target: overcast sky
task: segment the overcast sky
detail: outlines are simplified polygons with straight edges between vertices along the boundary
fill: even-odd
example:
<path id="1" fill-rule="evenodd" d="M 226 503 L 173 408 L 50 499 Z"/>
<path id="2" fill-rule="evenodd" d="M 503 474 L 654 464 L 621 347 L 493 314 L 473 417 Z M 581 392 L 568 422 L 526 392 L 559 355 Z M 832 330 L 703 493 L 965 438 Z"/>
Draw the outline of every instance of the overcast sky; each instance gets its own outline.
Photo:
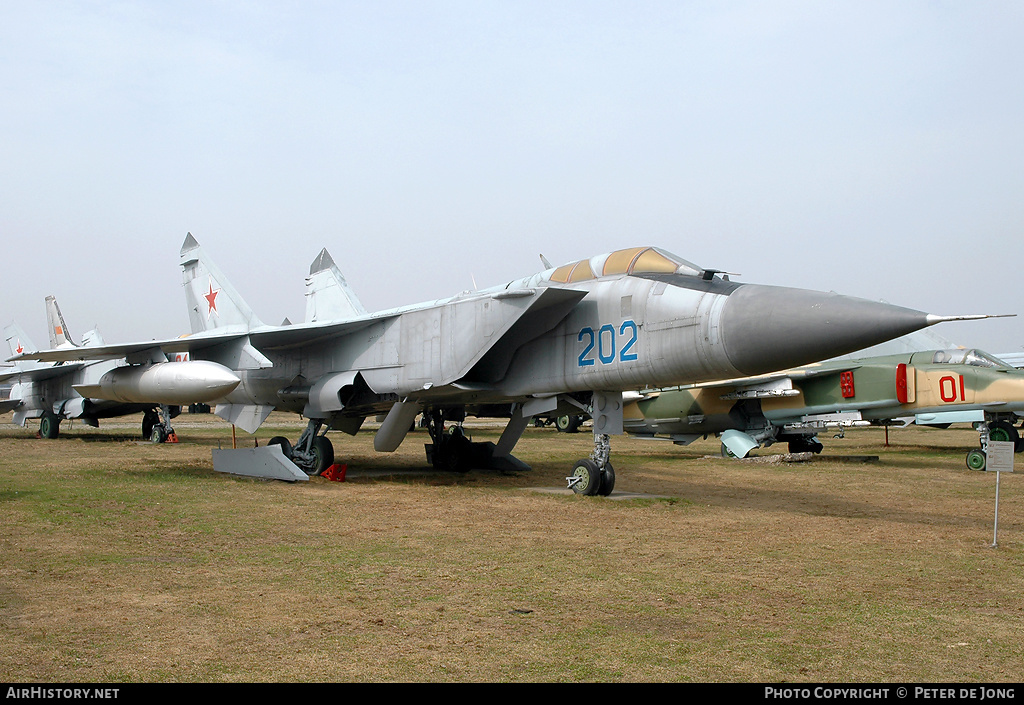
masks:
<path id="1" fill-rule="evenodd" d="M 586 1 L 82 2 L 0 0 L 0 232 L 4 255 L 0 325 L 16 320 L 45 348 L 45 295 L 56 294 L 73 336 L 97 325 L 108 343 L 172 336 L 189 331 L 177 253 L 190 230 L 266 324 L 304 319 L 304 278 L 314 257 L 326 246 L 368 309 L 376 310 L 449 296 L 463 289 L 499 284 L 541 270 L 540 253 L 557 264 L 628 246 L 657 245 L 705 267 L 739 272 L 741 281 L 830 290 L 941 314 L 1018 313 L 1022 317 L 938 326 L 935 331 L 965 345 L 1001 352 L 1024 350 L 1024 5 L 1019 2 L 784 2 Z"/>

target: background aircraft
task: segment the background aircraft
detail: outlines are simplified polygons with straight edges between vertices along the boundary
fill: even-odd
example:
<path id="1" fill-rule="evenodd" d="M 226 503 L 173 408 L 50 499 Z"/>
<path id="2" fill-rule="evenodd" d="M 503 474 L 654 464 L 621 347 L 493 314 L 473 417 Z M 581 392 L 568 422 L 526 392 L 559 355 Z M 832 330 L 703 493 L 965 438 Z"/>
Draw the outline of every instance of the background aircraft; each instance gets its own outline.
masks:
<path id="1" fill-rule="evenodd" d="M 0 375 L 0 381 L 13 381 L 10 397 L 0 408 L 14 411 L 14 421 L 23 427 L 30 418 L 40 418 L 39 435 L 43 438 L 58 438 L 62 419 L 79 419 L 88 426 L 97 427 L 99 419 L 143 412 L 142 437 L 161 442 L 175 437 L 171 421 L 180 411 L 180 404 L 208 400 L 230 390 L 238 381 L 234 374 L 211 385 L 209 378 L 202 384 L 194 384 L 194 373 L 210 363 L 193 364 L 189 362 L 168 363 L 161 365 L 138 366 L 131 370 L 124 359 L 103 359 L 91 362 L 58 362 L 51 364 L 23 360 Z M 51 349 L 69 351 L 98 348 L 103 345 L 102 337 L 95 329 L 83 335 L 83 346 L 78 346 L 71 337 L 55 297 L 49 296 L 45 298 Z M 15 322 L 5 328 L 5 337 L 14 356 L 36 349 L 23 330 Z M 184 394 L 170 395 L 163 389 L 169 384 Z M 164 398 L 164 403 L 147 400 L 151 393 Z M 117 385 L 109 381 L 115 375 L 122 375 Z M 88 352 L 79 356 L 88 360 Z M 126 372 L 132 380 L 123 379 Z"/>
<path id="2" fill-rule="evenodd" d="M 1010 353 L 998 353 L 994 356 L 1008 365 L 1017 368 L 1024 368 L 1024 352 L 1012 352 Z"/>
<path id="3" fill-rule="evenodd" d="M 593 418 L 595 446 L 592 455 L 575 463 L 569 484 L 583 494 L 609 493 L 614 484 L 609 435 L 623 433 L 622 392 L 633 389 L 748 376 L 839 355 L 949 319 L 857 298 L 793 288 L 737 283 L 654 247 L 631 248 L 573 262 L 491 289 L 463 292 L 451 298 L 368 314 L 352 295 L 342 319 L 283 326 L 264 326 L 189 233 L 180 251 L 192 335 L 185 338 L 39 353 L 35 359 L 67 361 L 99 356 L 124 357 L 131 363 L 187 351 L 193 360 L 209 360 L 235 372 L 242 381 L 219 400 L 215 413 L 252 434 L 274 408 L 303 414 L 310 422 L 297 442 L 273 439 L 287 457 L 308 473 L 320 473 L 333 462 L 333 446 L 324 434 L 331 428 L 355 434 L 367 416 L 385 415 L 373 445 L 382 453 L 398 449 L 418 413 L 425 414 L 432 443 L 427 446 L 428 460 L 438 466 L 462 471 L 471 467 L 526 468 L 510 454 L 532 416 L 582 410 Z M 466 414 L 510 419 L 497 444 L 471 442 L 461 426 Z"/>
<path id="4" fill-rule="evenodd" d="M 127 404 L 101 399 L 86 398 L 75 391 L 74 386 L 97 378 L 117 365 L 116 361 L 48 364 L 30 361 L 20 361 L 11 369 L 4 370 L 0 377 L 13 383 L 9 399 L 3 406 L 3 410 L 13 410 L 15 422 L 24 427 L 29 419 L 40 418 L 39 437 L 50 439 L 58 437 L 62 419 L 78 419 L 88 426 L 97 427 L 99 419 L 115 417 L 142 412 L 144 416 L 142 427 L 143 437 L 150 438 L 157 427 L 164 433 L 170 431 L 169 420 L 166 426 L 160 421 L 157 404 Z M 52 349 L 68 349 L 76 346 L 68 332 L 55 297 L 46 296 L 46 307 L 50 344 Z M 13 356 L 37 348 L 17 323 L 12 323 L 3 330 Z M 102 345 L 102 338 L 96 329 L 83 335 L 83 345 Z"/>
<path id="5" fill-rule="evenodd" d="M 983 469 L 988 440 L 1014 441 L 1018 452 L 1024 451 L 1024 442 L 1014 424 L 1024 417 L 1024 370 L 1016 369 L 981 351 L 961 348 L 838 360 L 806 366 L 775 375 L 652 393 L 627 403 L 624 424 L 628 433 L 640 436 L 662 436 L 682 445 L 709 434 L 721 435 L 724 454 L 742 457 L 758 446 L 787 441 L 792 452 L 823 450 L 815 434 L 824 428 L 864 424 L 892 424 L 898 419 L 928 425 L 946 425 L 957 422 L 974 422 L 981 433 L 981 449 L 972 449 L 967 456 L 968 467 Z"/>

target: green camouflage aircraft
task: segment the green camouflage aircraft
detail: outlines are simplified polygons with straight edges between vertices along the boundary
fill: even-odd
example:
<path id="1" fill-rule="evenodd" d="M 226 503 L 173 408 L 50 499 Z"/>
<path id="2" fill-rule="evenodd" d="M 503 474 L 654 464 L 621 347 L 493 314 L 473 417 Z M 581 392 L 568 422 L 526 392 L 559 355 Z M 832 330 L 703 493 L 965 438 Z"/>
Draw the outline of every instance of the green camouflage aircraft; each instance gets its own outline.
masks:
<path id="1" fill-rule="evenodd" d="M 893 355 L 826 361 L 766 376 L 642 393 L 624 405 L 624 429 L 632 435 L 667 438 L 682 445 L 712 434 L 722 437 L 722 455 L 744 457 L 754 448 L 787 441 L 791 452 L 820 452 L 824 448 L 815 435 L 823 429 L 859 425 L 903 425 L 910 423 L 943 427 L 960 422 L 972 422 L 980 433 L 980 448 L 967 452 L 967 467 L 984 470 L 989 440 L 1015 442 L 1017 452 L 1024 451 L 1024 440 L 1015 424 L 1024 417 L 1024 372 L 978 349 L 947 349 Z"/>

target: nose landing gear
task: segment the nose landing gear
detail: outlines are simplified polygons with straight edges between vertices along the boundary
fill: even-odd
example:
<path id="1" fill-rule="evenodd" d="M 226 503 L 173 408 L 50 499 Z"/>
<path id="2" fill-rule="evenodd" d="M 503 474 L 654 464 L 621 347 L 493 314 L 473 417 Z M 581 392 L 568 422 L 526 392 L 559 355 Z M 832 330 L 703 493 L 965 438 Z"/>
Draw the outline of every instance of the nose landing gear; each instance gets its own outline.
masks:
<path id="1" fill-rule="evenodd" d="M 573 467 L 573 474 L 567 478 L 568 488 L 579 494 L 590 496 L 607 496 L 612 493 L 615 483 L 615 472 L 610 460 L 610 434 L 623 434 L 623 409 L 621 393 L 593 392 L 592 404 L 588 410 L 593 420 L 594 434 L 594 449 L 590 457 L 579 460 Z"/>

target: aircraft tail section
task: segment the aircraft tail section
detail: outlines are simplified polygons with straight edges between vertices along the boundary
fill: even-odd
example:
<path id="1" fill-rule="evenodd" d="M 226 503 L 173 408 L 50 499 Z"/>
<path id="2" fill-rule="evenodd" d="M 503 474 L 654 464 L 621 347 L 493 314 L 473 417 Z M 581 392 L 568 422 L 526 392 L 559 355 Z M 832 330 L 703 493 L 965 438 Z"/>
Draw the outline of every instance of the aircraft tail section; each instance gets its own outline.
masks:
<path id="1" fill-rule="evenodd" d="M 48 295 L 45 300 L 50 344 L 50 349 L 77 347 L 70 335 L 56 299 L 53 295 Z"/>
<path id="2" fill-rule="evenodd" d="M 212 330 L 229 330 L 248 331 L 263 325 L 216 265 L 205 256 L 199 244 L 189 232 L 180 251 L 185 293 L 192 334 Z"/>
<path id="3" fill-rule="evenodd" d="M 306 306 L 305 323 L 343 320 L 357 317 L 368 313 L 335 264 L 325 247 L 311 264 L 309 276 L 306 280 Z"/>
<path id="4" fill-rule="evenodd" d="M 4 328 L 4 337 L 8 344 L 11 358 L 23 353 L 37 351 L 38 349 L 17 322 L 13 322 Z M 20 370 L 28 370 L 46 366 L 42 363 L 33 361 L 23 360 L 15 363 L 15 369 Z"/>

